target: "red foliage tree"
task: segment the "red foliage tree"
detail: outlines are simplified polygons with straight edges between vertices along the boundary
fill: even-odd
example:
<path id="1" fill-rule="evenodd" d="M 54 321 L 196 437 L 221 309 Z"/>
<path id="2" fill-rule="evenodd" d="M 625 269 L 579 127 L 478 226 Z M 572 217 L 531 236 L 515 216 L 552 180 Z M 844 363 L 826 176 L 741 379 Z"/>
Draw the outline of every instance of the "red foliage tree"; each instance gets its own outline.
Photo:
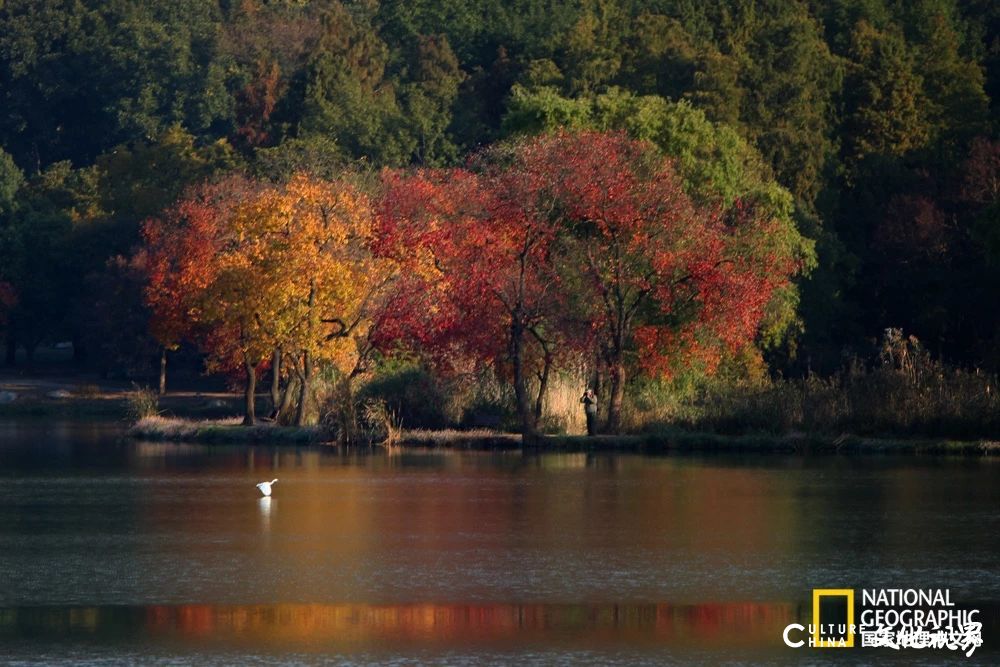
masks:
<path id="1" fill-rule="evenodd" d="M 267 144 L 271 138 L 268 125 L 276 104 L 281 95 L 283 85 L 279 64 L 261 59 L 257 63 L 253 78 L 236 96 L 236 108 L 237 124 L 236 135 L 237 143 L 251 148 Z"/>
<path id="2" fill-rule="evenodd" d="M 797 266 L 793 247 L 778 224 L 764 214 L 765 207 L 739 201 L 728 208 L 698 209 L 687 195 L 670 161 L 642 142 L 631 140 L 621 133 L 561 134 L 536 139 L 534 148 L 550 156 L 544 161 L 556 170 L 556 197 L 565 235 L 562 269 L 580 275 L 576 303 L 580 315 L 594 333 L 611 380 L 606 428 L 613 432 L 619 431 L 630 354 L 648 371 L 663 373 L 682 354 L 700 356 L 710 367 L 717 363 L 720 349 L 733 351 L 753 340 L 775 289 L 787 285 Z"/>
<path id="3" fill-rule="evenodd" d="M 269 351 L 260 334 L 261 280 L 251 279 L 254 268 L 251 263 L 243 260 L 255 239 L 240 233 L 230 224 L 238 207 L 255 195 L 256 186 L 245 178 L 231 177 L 220 182 L 196 187 L 158 217 L 147 221 L 143 229 L 148 276 L 146 299 L 152 312 L 151 327 L 154 335 L 164 347 L 174 346 L 184 339 L 193 340 L 209 353 L 209 367 L 229 371 L 241 369 L 246 373 L 246 400 L 245 423 L 252 424 L 255 418 L 254 403 L 257 366 Z"/>
<path id="4" fill-rule="evenodd" d="M 456 228 L 477 225 L 482 212 L 484 194 L 476 176 L 466 171 L 426 169 L 410 173 L 387 169 L 382 173 L 381 192 L 376 211 L 374 253 L 393 259 L 403 268 L 394 288 L 395 294 L 378 315 L 379 325 L 373 329 L 373 343 L 386 351 L 399 344 L 433 354 L 439 362 L 446 364 L 461 314 L 459 306 L 462 299 L 452 292 L 448 279 L 454 269 L 456 251 L 453 245 Z"/>
<path id="5" fill-rule="evenodd" d="M 628 366 L 636 358 L 647 371 L 662 373 L 683 354 L 714 365 L 723 349 L 735 350 L 753 340 L 775 289 L 785 286 L 796 269 L 794 240 L 754 202 L 739 202 L 725 209 L 699 210 L 687 196 L 670 162 L 646 144 L 628 139 L 624 134 L 588 133 L 540 136 L 497 147 L 474 158 L 468 169 L 386 174 L 378 217 L 386 238 L 410 252 L 429 252 L 437 274 L 413 290 L 415 305 L 395 312 L 403 318 L 383 331 L 434 347 L 454 345 L 485 360 L 508 362 L 524 433 L 535 433 L 550 372 L 559 354 L 582 353 L 597 344 L 610 376 L 609 430 L 619 430 Z"/>
<path id="6" fill-rule="evenodd" d="M 486 153 L 476 160 L 476 170 L 423 170 L 407 175 L 388 171 L 383 180 L 383 198 L 378 212 L 385 238 L 412 255 L 409 259 L 434 270 L 401 282 L 400 288 L 407 293 L 382 331 L 388 338 L 394 335 L 439 353 L 458 350 L 484 363 L 510 365 L 519 419 L 526 434 L 534 433 L 541 413 L 542 401 L 554 361 L 555 345 L 553 319 L 558 311 L 557 278 L 551 263 L 551 245 L 558 232 L 557 220 L 552 216 L 545 189 L 532 181 L 539 173 L 507 165 L 510 154 Z M 537 376 L 537 392 L 530 396 L 530 379 Z"/>

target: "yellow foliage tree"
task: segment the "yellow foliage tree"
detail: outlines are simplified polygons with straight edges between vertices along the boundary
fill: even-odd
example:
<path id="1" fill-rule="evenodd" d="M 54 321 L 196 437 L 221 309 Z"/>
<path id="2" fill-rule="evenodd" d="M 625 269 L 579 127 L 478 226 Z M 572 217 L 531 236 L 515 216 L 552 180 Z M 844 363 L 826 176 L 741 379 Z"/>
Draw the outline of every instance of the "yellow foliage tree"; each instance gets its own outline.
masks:
<path id="1" fill-rule="evenodd" d="M 302 424 L 311 418 L 309 406 L 315 364 L 331 364 L 343 379 L 358 374 L 369 354 L 372 315 L 385 305 L 389 287 L 398 272 L 397 263 L 374 252 L 372 204 L 367 196 L 346 179 L 325 181 L 300 173 L 282 185 L 253 183 L 240 179 L 196 189 L 145 228 L 152 269 L 146 298 L 171 338 L 192 337 L 208 352 L 210 368 L 243 367 L 247 378 L 246 424 L 254 421 L 253 401 L 257 366 L 273 350 L 283 350 L 300 382 L 296 423 Z"/>
<path id="2" fill-rule="evenodd" d="M 369 351 L 369 336 L 373 314 L 380 308 L 397 273 L 396 262 L 373 253 L 373 216 L 370 198 L 346 180 L 323 181 L 299 173 L 285 185 L 269 192 L 266 206 L 271 218 L 267 222 L 270 256 L 262 259 L 275 283 L 268 289 L 276 289 L 281 296 L 275 300 L 279 307 L 274 316 L 274 344 L 291 355 L 293 369 L 301 382 L 296 421 L 299 425 L 309 419 L 310 392 L 315 367 L 319 362 L 333 366 L 339 377 L 348 380 L 361 371 Z"/>

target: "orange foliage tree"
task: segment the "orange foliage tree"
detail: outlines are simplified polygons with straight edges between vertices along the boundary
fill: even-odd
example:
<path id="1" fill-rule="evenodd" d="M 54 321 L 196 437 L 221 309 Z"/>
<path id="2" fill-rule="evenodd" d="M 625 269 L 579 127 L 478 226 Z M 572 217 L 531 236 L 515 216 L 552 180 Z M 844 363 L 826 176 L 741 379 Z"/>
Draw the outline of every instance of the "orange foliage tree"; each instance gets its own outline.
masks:
<path id="1" fill-rule="evenodd" d="M 372 208 L 369 198 L 346 180 L 325 181 L 298 175 L 282 187 L 273 189 L 273 209 L 252 214 L 269 221 L 274 237 L 266 263 L 280 293 L 281 307 L 273 321 L 276 326 L 271 336 L 276 346 L 293 353 L 293 367 L 300 380 L 300 393 L 295 422 L 303 425 L 309 413 L 310 390 L 315 364 L 331 364 L 345 383 L 363 370 L 372 350 L 372 325 L 386 304 L 392 286 L 398 275 L 397 264 L 393 259 L 375 252 Z"/>
<path id="2" fill-rule="evenodd" d="M 196 187 L 158 217 L 144 223 L 144 234 L 148 276 L 146 299 L 151 309 L 153 333 L 164 346 L 173 346 L 186 338 L 195 341 L 206 351 L 209 370 L 234 370 L 240 367 L 246 373 L 245 424 L 255 423 L 254 402 L 257 366 L 270 348 L 260 324 L 271 315 L 270 291 L 265 288 L 264 271 L 251 260 L 260 247 L 260 240 L 237 223 L 240 209 L 253 203 L 260 195 L 260 187 L 241 177 L 231 177 L 220 182 Z"/>
<path id="3" fill-rule="evenodd" d="M 393 261 L 373 255 L 371 206 L 367 197 L 347 181 L 323 181 L 298 174 L 285 184 L 263 184 L 237 177 L 195 188 L 158 218 L 148 221 L 144 228 L 149 275 L 146 298 L 153 312 L 154 331 L 165 345 L 186 338 L 196 341 L 207 352 L 209 370 L 242 368 L 246 376 L 245 424 L 253 424 L 256 369 L 276 348 L 286 351 L 301 385 L 295 422 L 302 424 L 309 418 L 309 398 L 314 365 L 319 361 L 330 363 L 347 377 L 356 371 L 366 352 L 372 313 L 378 308 L 397 271 Z"/>

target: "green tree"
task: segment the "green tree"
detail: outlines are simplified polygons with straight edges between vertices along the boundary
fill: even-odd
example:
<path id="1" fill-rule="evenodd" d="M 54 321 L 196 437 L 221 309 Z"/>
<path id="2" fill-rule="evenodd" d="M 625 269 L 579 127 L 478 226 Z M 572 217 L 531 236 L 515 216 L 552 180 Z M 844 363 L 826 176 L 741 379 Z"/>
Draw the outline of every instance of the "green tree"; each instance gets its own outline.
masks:
<path id="1" fill-rule="evenodd" d="M 10 155 L 0 149 L 0 256 L 5 260 L 0 266 L 0 329 L 3 329 L 6 348 L 6 364 L 13 365 L 16 351 L 16 338 L 13 328 L 8 327 L 10 312 L 16 303 L 17 295 L 11 282 L 15 276 L 19 249 L 12 219 L 17 204 L 16 196 L 24 181 L 23 174 Z"/>
<path id="2" fill-rule="evenodd" d="M 97 159 L 101 207 L 117 221 L 128 226 L 128 243 L 137 240 L 138 224 L 145 218 L 158 213 L 176 199 L 187 186 L 202 181 L 218 172 L 234 170 L 239 163 L 239 159 L 224 138 L 205 145 L 196 145 L 195 137 L 178 124 L 166 129 L 152 141 L 138 141 L 118 146 Z"/>
<path id="3" fill-rule="evenodd" d="M 0 5 L 0 120 L 0 141 L 20 164 L 35 172 L 56 161 L 69 159 L 75 164 L 89 164 L 100 154 L 120 142 L 156 136 L 172 123 L 182 123 L 197 133 L 209 133 L 231 122 L 232 100 L 225 87 L 225 70 L 216 49 L 220 16 L 216 2 L 185 0 L 168 3 L 149 3 L 132 0 L 66 2 L 62 0 L 10 0 Z"/>
<path id="4" fill-rule="evenodd" d="M 948 11 L 950 2 L 936 8 L 933 3 L 916 3 L 923 11 L 911 22 L 917 34 L 913 42 L 916 68 L 921 73 L 924 95 L 927 103 L 926 116 L 932 138 L 954 145 L 956 140 L 964 144 L 974 136 L 987 130 L 989 101 L 984 90 L 985 80 L 982 66 L 965 54 L 965 39 L 958 27 L 953 11 Z"/>
<path id="5" fill-rule="evenodd" d="M 562 69 L 566 74 L 565 86 L 568 93 L 575 95 L 597 92 L 616 76 L 621 65 L 622 37 L 621 25 L 628 20 L 615 0 L 590 0 L 584 3 L 586 9 L 565 36 L 565 43 L 562 49 Z"/>
<path id="6" fill-rule="evenodd" d="M 272 148 L 260 148 L 255 151 L 251 168 L 254 174 L 263 179 L 278 182 L 286 180 L 296 173 L 307 173 L 325 179 L 330 179 L 343 172 L 350 158 L 334 140 L 322 135 L 316 135 L 305 139 L 291 138 Z"/>
<path id="7" fill-rule="evenodd" d="M 437 165 L 454 161 L 457 157 L 457 147 L 449 135 L 448 129 L 453 117 L 452 108 L 458 95 L 459 87 L 465 77 L 446 37 L 440 35 L 429 37 L 421 36 L 417 38 L 414 53 L 410 60 L 413 65 L 402 88 L 402 95 L 411 133 L 416 138 L 416 147 L 412 160 L 418 164 Z"/>
<path id="8" fill-rule="evenodd" d="M 845 162 L 853 166 L 869 154 L 900 156 L 912 150 L 925 146 L 930 136 L 930 129 L 926 115 L 927 103 L 923 92 L 921 79 L 915 70 L 915 62 L 901 34 L 893 32 L 881 32 L 863 20 L 856 25 L 852 34 L 850 53 L 851 60 L 845 85 L 845 116 L 843 132 L 843 150 Z"/>
<path id="9" fill-rule="evenodd" d="M 174 202 L 187 187 L 234 169 L 240 160 L 224 138 L 200 147 L 193 136 L 177 125 L 166 129 L 154 142 L 139 141 L 121 145 L 98 158 L 94 167 L 98 215 L 88 223 L 75 225 L 73 235 L 77 286 L 64 324 L 73 336 L 79 354 L 84 354 L 105 373 L 130 373 L 145 369 L 154 356 L 148 351 L 157 349 L 147 327 L 148 315 L 141 296 L 142 266 L 126 259 L 140 240 L 139 233 L 142 220 L 155 215 Z"/>
<path id="10" fill-rule="evenodd" d="M 406 163 L 415 150 L 415 142 L 410 134 L 404 131 L 405 120 L 400 108 L 395 85 L 385 74 L 390 52 L 387 46 L 361 17 L 353 16 L 343 5 L 332 4 L 323 19 L 324 32 L 306 72 L 302 117 L 298 133 L 302 139 L 316 134 L 330 137 L 353 158 L 366 158 L 379 165 L 394 165 Z"/>
<path id="11" fill-rule="evenodd" d="M 0 216 L 10 215 L 15 205 L 15 198 L 24 181 L 24 176 L 10 155 L 0 148 Z"/>
<path id="12" fill-rule="evenodd" d="M 627 43 L 620 74 L 617 81 L 620 85 L 640 94 L 652 94 L 677 99 L 694 88 L 700 54 L 692 37 L 677 19 L 664 15 L 645 12 L 634 19 L 634 29 Z"/>
<path id="13" fill-rule="evenodd" d="M 743 64 L 740 83 L 745 92 L 740 116 L 747 138 L 754 142 L 774 169 L 777 180 L 792 192 L 797 200 L 811 207 L 821 188 L 825 169 L 834 152 L 832 140 L 834 95 L 840 88 L 840 68 L 824 41 L 820 24 L 809 14 L 803 2 L 760 2 L 764 18 L 741 49 Z"/>
<path id="14" fill-rule="evenodd" d="M 18 300 L 10 315 L 8 345 L 13 341 L 24 347 L 30 361 L 39 343 L 57 336 L 71 337 L 73 332 L 68 317 L 71 305 L 80 292 L 80 283 L 88 258 L 78 245 L 79 236 L 102 219 L 97 189 L 98 178 L 97 169 L 73 170 L 67 161 L 53 165 L 27 182 L 20 191 L 17 208 L 8 216 L 3 240 L 4 274 L 16 292 Z"/>

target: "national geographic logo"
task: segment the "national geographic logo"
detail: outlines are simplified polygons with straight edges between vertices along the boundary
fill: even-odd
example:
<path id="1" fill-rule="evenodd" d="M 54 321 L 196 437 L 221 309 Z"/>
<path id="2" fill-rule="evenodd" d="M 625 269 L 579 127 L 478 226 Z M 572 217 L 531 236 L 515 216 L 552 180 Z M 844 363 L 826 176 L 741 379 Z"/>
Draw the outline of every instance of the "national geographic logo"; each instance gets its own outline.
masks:
<path id="1" fill-rule="evenodd" d="M 857 635 L 861 636 L 861 646 L 870 648 L 919 649 L 925 648 L 959 650 L 970 656 L 982 643 L 982 623 L 978 621 L 979 610 L 959 609 L 951 599 L 951 591 L 944 589 L 862 589 L 860 613 L 856 614 L 854 589 L 814 589 L 812 596 L 812 622 L 807 627 L 797 623 L 786 625 L 782 635 L 785 645 L 794 648 L 854 648 Z"/>

